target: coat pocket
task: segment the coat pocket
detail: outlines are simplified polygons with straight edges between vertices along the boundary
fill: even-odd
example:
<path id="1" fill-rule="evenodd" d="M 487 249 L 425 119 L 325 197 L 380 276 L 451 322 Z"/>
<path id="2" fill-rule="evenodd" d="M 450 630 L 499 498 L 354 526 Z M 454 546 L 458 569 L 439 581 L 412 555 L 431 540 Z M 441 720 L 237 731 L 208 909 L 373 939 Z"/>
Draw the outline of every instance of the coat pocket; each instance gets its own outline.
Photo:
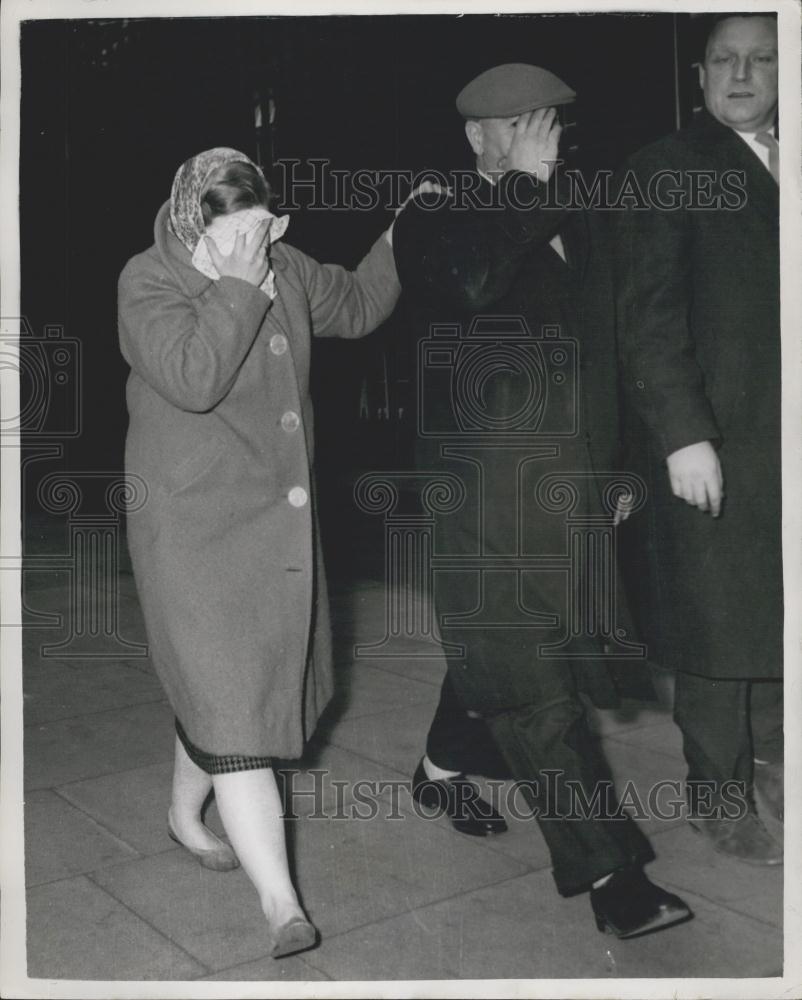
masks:
<path id="1" fill-rule="evenodd" d="M 224 455 L 225 445 L 221 438 L 213 435 L 206 439 L 174 467 L 165 480 L 165 491 L 172 496 L 179 495 L 205 480 L 208 474 Z"/>

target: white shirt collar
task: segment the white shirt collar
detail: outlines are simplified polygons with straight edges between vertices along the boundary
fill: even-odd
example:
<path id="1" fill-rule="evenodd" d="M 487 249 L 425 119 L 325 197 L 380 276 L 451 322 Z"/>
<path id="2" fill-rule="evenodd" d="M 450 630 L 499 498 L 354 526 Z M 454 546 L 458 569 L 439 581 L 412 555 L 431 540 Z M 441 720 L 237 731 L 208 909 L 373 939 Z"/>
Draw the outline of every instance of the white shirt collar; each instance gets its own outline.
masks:
<path id="1" fill-rule="evenodd" d="M 769 169 L 769 148 L 762 143 L 757 141 L 756 137 L 758 133 L 741 131 L 734 129 L 733 130 L 750 148 L 756 154 L 767 169 Z M 776 126 L 772 126 L 770 129 L 762 130 L 767 132 L 772 135 L 776 135 Z"/>

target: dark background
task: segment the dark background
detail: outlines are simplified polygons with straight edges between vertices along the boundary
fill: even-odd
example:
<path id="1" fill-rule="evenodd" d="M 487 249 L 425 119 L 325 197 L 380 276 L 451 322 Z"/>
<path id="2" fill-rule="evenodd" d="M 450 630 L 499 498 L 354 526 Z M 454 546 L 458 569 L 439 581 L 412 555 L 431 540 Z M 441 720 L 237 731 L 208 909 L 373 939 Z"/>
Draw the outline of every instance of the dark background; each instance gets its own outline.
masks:
<path id="1" fill-rule="evenodd" d="M 196 18 L 26 22 L 21 26 L 22 88 L 20 177 L 22 311 L 35 338 L 53 324 L 81 344 L 80 433 L 64 441 L 63 468 L 117 472 L 124 461 L 126 366 L 118 351 L 116 326 L 116 281 L 126 260 L 152 243 L 152 223 L 181 161 L 211 146 L 230 145 L 261 161 L 270 176 L 270 159 L 328 158 L 333 169 L 448 169 L 469 164 L 467 143 L 453 103 L 456 93 L 474 75 L 502 61 L 531 62 L 553 70 L 579 93 L 573 113 L 580 166 L 613 169 L 633 150 L 670 131 L 687 118 L 695 99 L 692 70 L 694 23 L 690 15 L 599 15 Z M 363 342 L 317 343 L 312 362 L 322 489 L 361 470 L 408 462 L 411 434 L 404 301 L 383 328 Z M 389 209 L 346 213 L 302 208 L 293 212 L 287 240 L 318 259 L 353 266 L 393 217 Z M 68 417 L 78 383 L 72 371 L 50 401 L 49 427 Z M 255 131 L 254 107 L 259 103 L 265 123 L 271 98 L 276 111 L 274 127 Z"/>

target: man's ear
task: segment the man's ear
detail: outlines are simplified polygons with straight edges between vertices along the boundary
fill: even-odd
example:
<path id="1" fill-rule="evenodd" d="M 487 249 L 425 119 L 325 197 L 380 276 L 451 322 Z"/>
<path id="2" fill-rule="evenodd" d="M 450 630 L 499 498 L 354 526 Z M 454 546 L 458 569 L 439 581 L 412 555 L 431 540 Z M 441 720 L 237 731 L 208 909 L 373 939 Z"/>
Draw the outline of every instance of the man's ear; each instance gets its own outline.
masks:
<path id="1" fill-rule="evenodd" d="M 483 133 L 482 128 L 479 122 L 474 120 L 468 120 L 465 124 L 465 133 L 473 151 L 476 156 L 480 156 L 483 152 Z"/>

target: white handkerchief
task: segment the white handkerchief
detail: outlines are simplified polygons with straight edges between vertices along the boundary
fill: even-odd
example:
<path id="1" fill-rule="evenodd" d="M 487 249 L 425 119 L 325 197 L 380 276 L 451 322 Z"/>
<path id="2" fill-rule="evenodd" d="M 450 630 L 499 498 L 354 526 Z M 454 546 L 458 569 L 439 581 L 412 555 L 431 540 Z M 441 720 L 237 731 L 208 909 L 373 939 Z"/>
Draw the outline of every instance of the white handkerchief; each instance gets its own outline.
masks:
<path id="1" fill-rule="evenodd" d="M 232 251 L 237 236 L 241 233 L 248 234 L 266 218 L 270 220 L 268 243 L 272 244 L 283 236 L 289 223 L 289 216 L 277 217 L 261 206 L 242 210 L 226 215 L 216 217 L 206 229 L 206 235 L 212 238 L 221 254 L 227 255 Z M 216 281 L 220 276 L 210 256 L 205 239 L 201 238 L 192 256 L 192 263 L 200 272 Z M 276 297 L 274 272 L 271 267 L 260 288 L 272 299 Z"/>

